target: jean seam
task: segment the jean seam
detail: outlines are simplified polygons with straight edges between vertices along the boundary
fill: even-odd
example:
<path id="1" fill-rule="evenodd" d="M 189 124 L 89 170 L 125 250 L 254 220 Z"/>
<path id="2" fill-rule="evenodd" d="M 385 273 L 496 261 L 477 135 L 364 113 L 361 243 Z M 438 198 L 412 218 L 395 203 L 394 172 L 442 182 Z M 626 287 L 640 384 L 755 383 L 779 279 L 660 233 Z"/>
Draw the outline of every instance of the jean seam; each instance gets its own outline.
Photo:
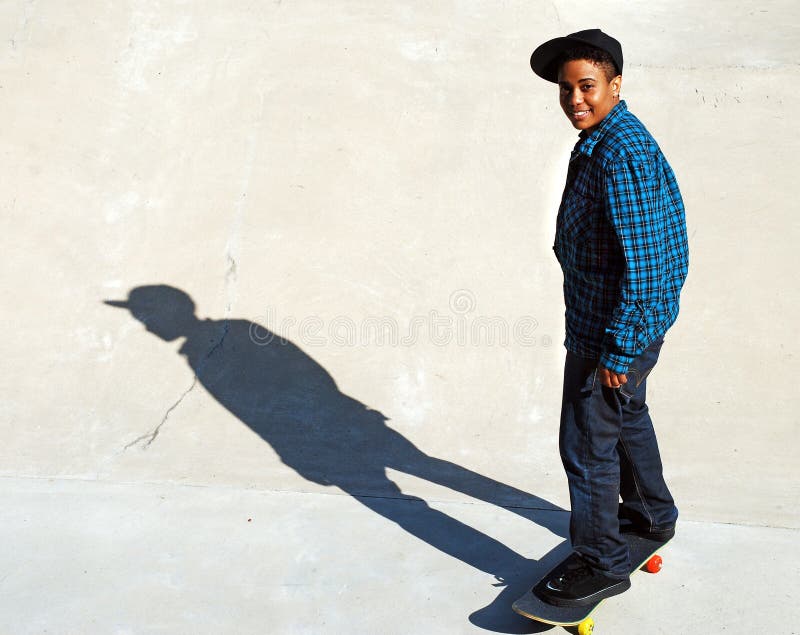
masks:
<path id="1" fill-rule="evenodd" d="M 654 526 L 654 520 L 643 495 L 636 472 L 636 468 L 629 450 L 624 438 L 620 435 L 620 444 L 626 455 L 628 462 L 631 467 L 631 472 L 636 492 L 642 505 L 642 507 L 649 519 L 649 530 L 652 531 Z"/>
<path id="2" fill-rule="evenodd" d="M 590 436 L 590 427 L 588 420 L 584 429 L 583 458 L 584 473 L 583 477 L 588 486 L 586 489 L 588 498 L 587 507 L 591 512 L 593 517 L 595 516 L 594 503 L 594 482 L 589 477 L 592 471 L 590 464 L 591 459 L 589 450 L 591 441 Z M 597 527 L 596 522 L 592 522 L 592 544 L 596 544 L 597 538 Z"/>

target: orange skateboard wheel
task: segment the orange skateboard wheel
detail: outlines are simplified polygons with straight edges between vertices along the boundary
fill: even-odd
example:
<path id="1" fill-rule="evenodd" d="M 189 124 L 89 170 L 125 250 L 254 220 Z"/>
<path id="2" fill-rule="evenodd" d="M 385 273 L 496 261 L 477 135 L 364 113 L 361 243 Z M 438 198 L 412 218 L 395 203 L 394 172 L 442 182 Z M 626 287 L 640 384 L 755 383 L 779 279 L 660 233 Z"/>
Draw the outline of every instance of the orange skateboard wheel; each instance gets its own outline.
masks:
<path id="1" fill-rule="evenodd" d="M 646 570 L 651 573 L 658 573 L 662 568 L 663 562 L 662 558 L 658 555 L 654 555 L 647 561 L 646 566 Z"/>

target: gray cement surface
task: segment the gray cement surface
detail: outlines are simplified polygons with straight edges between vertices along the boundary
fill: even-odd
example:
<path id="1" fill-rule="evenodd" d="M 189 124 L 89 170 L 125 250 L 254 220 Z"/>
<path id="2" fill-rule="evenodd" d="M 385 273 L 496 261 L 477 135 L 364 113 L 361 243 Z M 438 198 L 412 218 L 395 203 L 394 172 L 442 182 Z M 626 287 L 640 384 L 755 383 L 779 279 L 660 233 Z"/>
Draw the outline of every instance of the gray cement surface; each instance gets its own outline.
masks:
<path id="1" fill-rule="evenodd" d="M 6 335 L 0 344 L 0 481 L 4 504 L 0 633 L 388 633 L 533 632 L 534 626 L 510 612 L 511 601 L 563 550 L 569 503 L 557 446 L 564 331 L 560 270 L 550 250 L 568 154 L 577 137 L 559 109 L 555 90 L 530 73 L 528 55 L 544 39 L 597 25 L 622 40 L 626 58 L 622 95 L 659 141 L 677 174 L 687 208 L 691 263 L 678 322 L 670 332 L 648 394 L 671 488 L 681 510 L 680 534 L 664 553 L 667 568 L 657 577 L 638 575 L 630 592 L 601 607 L 597 633 L 793 633 L 800 596 L 800 560 L 792 549 L 800 532 L 800 420 L 795 413 L 798 221 L 795 185 L 800 142 L 792 129 L 800 18 L 797 2 L 550 2 L 182 1 L 0 2 L 0 115 L 5 125 L 0 160 L 0 286 Z"/>
<path id="2" fill-rule="evenodd" d="M 167 484 L 7 478 L 0 481 L 6 511 L 0 533 L 5 548 L 0 556 L 3 594 L 0 633 L 464 633 L 475 632 L 530 633 L 545 630 L 511 612 L 510 603 L 563 554 L 568 515 L 564 512 L 538 513 L 473 503 L 362 498 L 339 495 Z M 793 556 L 798 530 L 687 522 L 662 553 L 666 565 L 659 575 L 636 574 L 631 591 L 608 601 L 595 613 L 596 633 L 795 633 L 797 560 Z"/>

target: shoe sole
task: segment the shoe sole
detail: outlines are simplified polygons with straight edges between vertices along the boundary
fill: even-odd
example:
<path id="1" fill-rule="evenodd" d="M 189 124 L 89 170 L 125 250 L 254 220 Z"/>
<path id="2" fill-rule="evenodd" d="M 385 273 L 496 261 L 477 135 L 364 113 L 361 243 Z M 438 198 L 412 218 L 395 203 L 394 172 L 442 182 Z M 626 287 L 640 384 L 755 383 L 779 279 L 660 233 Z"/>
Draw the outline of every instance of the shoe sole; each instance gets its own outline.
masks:
<path id="1" fill-rule="evenodd" d="M 597 603 L 603 600 L 625 592 L 631 587 L 631 583 L 628 578 L 586 597 L 573 599 L 556 597 L 542 594 L 542 599 L 553 605 L 561 607 L 581 607 Z"/>

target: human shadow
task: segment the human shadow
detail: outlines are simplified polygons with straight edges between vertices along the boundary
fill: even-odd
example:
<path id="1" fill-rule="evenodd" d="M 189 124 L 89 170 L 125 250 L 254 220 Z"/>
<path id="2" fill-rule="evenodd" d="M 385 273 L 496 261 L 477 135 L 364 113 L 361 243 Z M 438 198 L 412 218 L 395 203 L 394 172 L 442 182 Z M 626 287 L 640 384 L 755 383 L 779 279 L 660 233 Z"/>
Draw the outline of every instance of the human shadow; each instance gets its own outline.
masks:
<path id="1" fill-rule="evenodd" d="M 563 537 L 567 535 L 566 516 L 560 508 L 543 499 L 448 461 L 428 455 L 387 424 L 387 417 L 340 391 L 327 370 L 292 342 L 281 338 L 257 323 L 241 319 L 197 319 L 192 297 L 180 290 L 163 284 L 132 288 L 126 301 L 105 301 L 112 306 L 126 308 L 152 333 L 167 342 L 185 338 L 179 351 L 207 392 L 271 446 L 283 463 L 311 482 L 340 489 L 368 508 L 433 547 L 496 578 L 503 590 L 492 604 L 469 617 L 473 623 L 487 629 L 507 633 L 536 632 L 536 626 L 510 612 L 510 604 L 531 583 L 532 562 L 491 537 L 430 506 L 425 501 L 405 495 L 387 475 L 387 467 L 417 477 L 486 502 L 502 506 Z M 397 499 L 407 499 L 407 503 L 399 505 Z"/>

